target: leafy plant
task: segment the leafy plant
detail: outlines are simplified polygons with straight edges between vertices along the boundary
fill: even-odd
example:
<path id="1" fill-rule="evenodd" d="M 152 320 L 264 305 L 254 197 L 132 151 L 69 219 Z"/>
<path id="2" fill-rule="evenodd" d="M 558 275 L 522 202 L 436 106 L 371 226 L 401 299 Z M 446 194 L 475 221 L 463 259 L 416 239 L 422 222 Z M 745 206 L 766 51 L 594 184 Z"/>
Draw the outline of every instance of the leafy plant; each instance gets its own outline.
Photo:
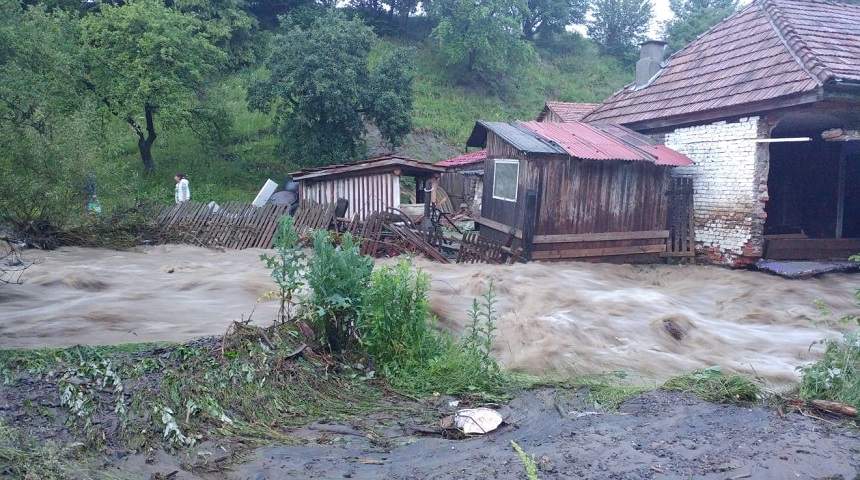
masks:
<path id="1" fill-rule="evenodd" d="M 800 368 L 801 375 L 800 396 L 805 399 L 818 399 L 838 401 L 860 407 L 860 332 L 856 331 L 845 335 L 841 340 L 827 340 L 823 342 L 826 346 L 824 356 L 819 361 Z"/>
<path id="2" fill-rule="evenodd" d="M 294 221 L 292 216 L 286 215 L 280 219 L 274 243 L 275 255 L 264 254 L 260 256 L 266 267 L 271 270 L 271 275 L 279 289 L 279 310 L 278 317 L 280 321 L 289 321 L 291 317 L 291 309 L 297 292 L 301 289 L 305 282 L 303 276 L 306 260 L 304 253 L 299 244 L 299 237 L 294 227 Z"/>
<path id="3" fill-rule="evenodd" d="M 362 348 L 378 363 L 391 371 L 396 371 L 404 366 L 425 361 L 438 353 L 440 343 L 432 330 L 427 295 L 429 287 L 429 280 L 426 274 L 414 271 L 406 261 L 401 261 L 396 265 L 379 268 L 373 272 L 368 289 L 362 300 L 362 306 L 357 328 Z"/>
<path id="4" fill-rule="evenodd" d="M 729 403 L 752 402 L 758 399 L 760 395 L 760 388 L 747 378 L 739 375 L 724 375 L 720 367 L 715 366 L 695 371 L 689 374 L 675 377 L 667 381 L 662 387 L 664 389 L 691 393 L 707 401 L 719 403 Z"/>
<path id="5" fill-rule="evenodd" d="M 346 349 L 355 337 L 355 324 L 358 319 L 362 298 L 368 285 L 373 267 L 372 258 L 360 254 L 359 247 L 350 233 L 341 236 L 339 247 L 334 244 L 327 231 L 321 230 L 313 233 L 314 254 L 309 261 L 307 276 L 307 283 L 310 289 L 310 296 L 307 301 L 306 309 L 314 322 L 325 335 L 325 339 L 332 351 L 341 352 Z"/>
<path id="6" fill-rule="evenodd" d="M 511 445 L 524 467 L 526 476 L 528 480 L 538 480 L 537 468 L 537 464 L 534 459 L 534 457 L 527 454 L 515 441 L 511 440 Z"/>
<path id="7" fill-rule="evenodd" d="M 488 367 L 497 369 L 498 365 L 491 356 L 492 345 L 496 330 L 495 321 L 497 314 L 495 306 L 496 302 L 494 284 L 491 280 L 487 291 L 482 297 L 480 304 L 477 299 L 473 299 L 473 303 L 469 313 L 470 321 L 466 335 L 463 340 L 463 345 L 465 349 L 481 357 L 482 363 Z"/>

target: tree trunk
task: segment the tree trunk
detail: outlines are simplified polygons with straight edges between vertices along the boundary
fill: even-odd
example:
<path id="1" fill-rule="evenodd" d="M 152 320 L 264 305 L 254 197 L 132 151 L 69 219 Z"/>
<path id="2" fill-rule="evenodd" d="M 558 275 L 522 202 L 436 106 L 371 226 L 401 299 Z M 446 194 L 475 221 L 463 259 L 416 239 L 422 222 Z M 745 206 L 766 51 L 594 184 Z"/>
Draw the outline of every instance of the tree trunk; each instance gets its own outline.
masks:
<path id="1" fill-rule="evenodd" d="M 152 173 L 155 169 L 155 163 L 152 154 L 152 147 L 157 137 L 154 125 L 154 107 L 146 103 L 144 107 L 146 126 L 146 135 L 132 118 L 127 120 L 138 135 L 138 146 L 141 159 L 146 173 Z"/>

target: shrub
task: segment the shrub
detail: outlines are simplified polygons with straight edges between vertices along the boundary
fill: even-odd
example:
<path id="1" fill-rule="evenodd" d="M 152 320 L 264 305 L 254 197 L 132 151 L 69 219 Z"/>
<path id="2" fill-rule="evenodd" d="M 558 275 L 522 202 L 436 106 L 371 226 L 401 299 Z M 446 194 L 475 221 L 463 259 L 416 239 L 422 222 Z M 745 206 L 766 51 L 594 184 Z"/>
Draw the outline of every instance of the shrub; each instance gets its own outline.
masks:
<path id="1" fill-rule="evenodd" d="M 724 403 L 751 402 L 759 398 L 760 388 L 747 378 L 739 375 L 724 375 L 719 367 L 715 366 L 698 370 L 688 374 L 672 378 L 663 385 L 662 389 L 691 393 L 709 402 Z"/>
<path id="2" fill-rule="evenodd" d="M 802 378 L 800 388 L 800 396 L 805 399 L 818 399 L 838 401 L 860 407 L 860 359 L 860 332 L 856 331 L 845 335 L 841 340 L 827 340 L 823 342 L 826 346 L 823 358 L 815 363 L 800 368 Z"/>
<path id="3" fill-rule="evenodd" d="M 440 344 L 431 328 L 429 306 L 427 296 L 429 280 L 426 274 L 414 271 L 407 262 L 402 261 L 396 265 L 380 268 L 373 272 L 368 290 L 364 296 L 358 327 L 359 338 L 364 349 L 376 362 L 392 370 L 396 370 L 414 362 L 422 362 L 438 353 Z"/>
<path id="4" fill-rule="evenodd" d="M 310 296 L 307 301 L 307 312 L 317 326 L 319 331 L 323 331 L 327 342 L 332 351 L 340 352 L 349 347 L 350 342 L 355 336 L 355 324 L 363 295 L 368 285 L 373 267 L 372 258 L 360 254 L 359 247 L 349 233 L 343 235 L 339 246 L 335 246 L 326 230 L 313 233 L 314 255 L 309 262 L 307 274 L 307 283 L 310 289 Z"/>

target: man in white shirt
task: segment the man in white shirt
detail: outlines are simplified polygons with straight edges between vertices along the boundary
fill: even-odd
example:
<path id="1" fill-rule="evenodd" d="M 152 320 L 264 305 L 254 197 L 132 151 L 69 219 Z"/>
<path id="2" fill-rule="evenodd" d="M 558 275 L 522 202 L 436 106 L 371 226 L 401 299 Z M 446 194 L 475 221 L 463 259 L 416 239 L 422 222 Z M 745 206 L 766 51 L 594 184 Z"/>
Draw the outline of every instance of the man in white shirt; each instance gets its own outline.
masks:
<path id="1" fill-rule="evenodd" d="M 176 183 L 175 190 L 175 200 L 176 204 L 184 202 L 189 201 L 191 197 L 190 194 L 190 189 L 189 182 L 186 177 L 184 173 L 177 173 L 174 178 Z"/>

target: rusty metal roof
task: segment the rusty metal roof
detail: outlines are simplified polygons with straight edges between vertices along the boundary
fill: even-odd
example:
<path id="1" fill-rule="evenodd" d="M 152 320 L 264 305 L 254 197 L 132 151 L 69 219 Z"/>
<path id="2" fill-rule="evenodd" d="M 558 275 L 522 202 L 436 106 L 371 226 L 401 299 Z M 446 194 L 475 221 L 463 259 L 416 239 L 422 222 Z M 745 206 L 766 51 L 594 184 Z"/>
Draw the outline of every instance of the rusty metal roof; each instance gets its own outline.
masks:
<path id="1" fill-rule="evenodd" d="M 588 122 L 603 121 L 629 125 L 650 120 L 663 119 L 815 93 L 827 85 L 860 82 L 860 6 L 826 0 L 758 0 L 712 28 L 669 58 L 662 69 L 649 85 L 639 88 L 629 85 L 613 95 L 583 119 Z"/>
<path id="2" fill-rule="evenodd" d="M 547 101 L 543 109 L 536 120 L 541 121 L 545 120 L 550 111 L 563 121 L 566 122 L 579 121 L 587 114 L 596 108 L 600 104 L 594 103 L 580 103 L 553 101 Z"/>
<path id="3" fill-rule="evenodd" d="M 609 124 L 589 124 L 581 122 L 542 122 L 533 121 L 520 123 L 478 122 L 469 140 L 480 140 L 481 144 L 468 144 L 472 146 L 483 146 L 486 142 L 486 131 L 491 131 L 519 150 L 527 153 L 568 155 L 577 158 L 590 160 L 647 161 L 657 165 L 674 166 L 691 165 L 692 161 L 684 155 L 661 145 L 656 145 L 647 137 L 621 126 Z M 520 133 L 518 145 L 509 141 L 498 131 L 507 132 L 513 129 Z M 541 149 L 535 150 L 520 147 L 526 144 L 540 145 Z M 526 142 L 522 138 L 526 135 L 532 139 Z"/>
<path id="4" fill-rule="evenodd" d="M 444 172 L 445 168 L 406 157 L 395 155 L 384 155 L 356 162 L 351 164 L 337 164 L 316 168 L 307 168 L 290 174 L 296 181 L 309 180 L 317 180 L 330 177 L 340 177 L 360 175 L 370 172 L 391 171 L 398 169 L 406 175 L 429 175 Z"/>
<path id="5" fill-rule="evenodd" d="M 451 168 L 483 163 L 487 156 L 487 149 L 482 149 L 457 156 L 438 162 L 434 165 L 442 167 Z"/>

